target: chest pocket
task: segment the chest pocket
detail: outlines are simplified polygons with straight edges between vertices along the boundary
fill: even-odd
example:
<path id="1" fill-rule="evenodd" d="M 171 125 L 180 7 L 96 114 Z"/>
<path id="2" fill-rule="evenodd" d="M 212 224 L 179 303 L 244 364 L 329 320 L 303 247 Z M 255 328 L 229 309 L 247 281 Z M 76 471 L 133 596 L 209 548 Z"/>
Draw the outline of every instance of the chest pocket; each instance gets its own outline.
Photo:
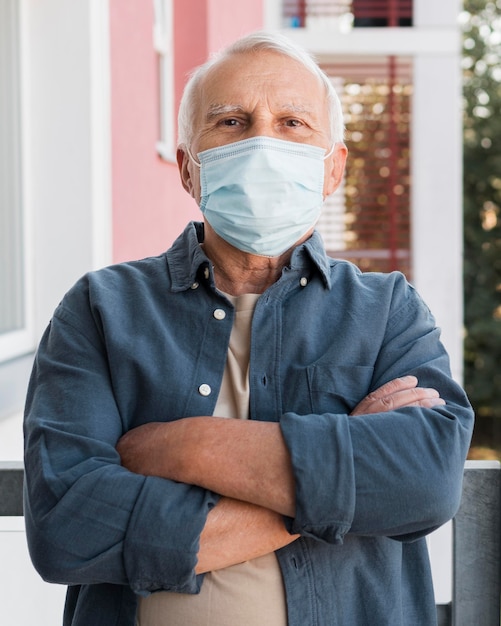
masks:
<path id="1" fill-rule="evenodd" d="M 357 404 L 369 393 L 373 372 L 373 367 L 365 366 L 328 366 L 320 364 L 316 364 L 307 368 L 308 386 L 312 413 L 318 414 L 327 413 L 350 413 Z"/>

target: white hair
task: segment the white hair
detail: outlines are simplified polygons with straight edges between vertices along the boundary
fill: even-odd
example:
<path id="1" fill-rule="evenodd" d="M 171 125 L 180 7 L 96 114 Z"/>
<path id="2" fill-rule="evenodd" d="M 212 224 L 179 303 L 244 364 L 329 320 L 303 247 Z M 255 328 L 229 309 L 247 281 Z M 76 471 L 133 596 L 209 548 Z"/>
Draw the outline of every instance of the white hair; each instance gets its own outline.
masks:
<path id="1" fill-rule="evenodd" d="M 203 79 L 216 64 L 233 56 L 239 54 L 263 50 L 269 50 L 289 57 L 301 63 L 306 69 L 319 78 L 325 88 L 326 93 L 332 143 L 342 142 L 344 137 L 343 115 L 340 100 L 330 79 L 321 69 L 312 55 L 304 49 L 280 33 L 269 33 L 261 31 L 243 37 L 215 54 L 205 63 L 194 70 L 185 87 L 180 103 L 178 115 L 178 142 L 189 147 L 193 138 L 193 125 L 198 102 L 199 88 Z"/>

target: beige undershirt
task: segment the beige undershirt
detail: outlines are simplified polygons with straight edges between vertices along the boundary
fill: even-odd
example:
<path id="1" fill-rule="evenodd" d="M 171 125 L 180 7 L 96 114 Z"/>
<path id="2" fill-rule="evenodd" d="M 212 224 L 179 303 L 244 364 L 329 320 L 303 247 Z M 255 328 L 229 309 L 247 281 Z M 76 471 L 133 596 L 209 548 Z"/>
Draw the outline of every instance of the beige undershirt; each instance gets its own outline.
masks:
<path id="1" fill-rule="evenodd" d="M 284 589 L 280 570 L 275 554 L 270 554 L 244 563 L 206 574 L 199 595 L 193 595 L 168 592 L 158 592 L 139 600 L 137 626 L 287 626 L 287 616 Z M 226 365 L 220 392 L 214 412 L 214 416 L 244 419 L 249 419 L 249 375 L 250 337 L 252 317 L 259 294 L 245 294 L 237 297 L 226 295 L 234 305 L 236 314 L 229 345 Z"/>

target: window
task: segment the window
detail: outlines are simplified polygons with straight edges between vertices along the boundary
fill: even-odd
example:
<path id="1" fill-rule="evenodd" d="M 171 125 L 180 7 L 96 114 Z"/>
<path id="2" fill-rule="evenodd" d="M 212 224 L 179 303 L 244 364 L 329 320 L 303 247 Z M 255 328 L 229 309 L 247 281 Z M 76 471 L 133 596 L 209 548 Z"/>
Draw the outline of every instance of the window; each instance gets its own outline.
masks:
<path id="1" fill-rule="evenodd" d="M 349 154 L 344 184 L 327 201 L 318 226 L 330 254 L 336 257 L 350 259 L 365 271 L 389 271 L 398 269 L 411 278 L 410 239 L 410 105 L 412 92 L 411 65 L 409 59 L 389 57 L 385 59 L 361 59 L 357 61 L 323 64 L 324 71 L 331 77 L 342 101 L 345 116 L 346 138 Z"/>
<path id="2" fill-rule="evenodd" d="M 159 82 L 160 90 L 159 133 L 160 137 L 156 147 L 162 158 L 169 161 L 175 161 L 176 148 L 174 102 L 174 67 L 173 14 L 173 0 L 154 0 L 154 23 L 153 36 L 154 48 L 158 55 L 159 65 Z"/>
<path id="3" fill-rule="evenodd" d="M 283 0 L 282 10 L 285 27 L 304 27 L 319 23 L 332 24 L 332 20 L 337 20 L 340 25 L 347 24 L 357 27 L 406 26 L 412 26 L 413 0 Z"/>
<path id="4" fill-rule="evenodd" d="M 19 4 L 16 0 L 0 0 L 0 135 L 1 139 L 0 144 L 0 361 L 4 361 L 28 351 L 33 347 L 33 337 L 29 313 L 28 282 L 29 267 L 28 256 L 29 246 L 26 245 L 26 233 L 27 227 L 22 192 L 22 149 L 21 116 L 22 107 L 20 78 L 21 74 L 19 35 L 20 27 Z"/>
<path id="5" fill-rule="evenodd" d="M 352 12 L 354 16 L 354 27 L 387 27 L 408 26 L 412 26 L 412 16 L 413 4 L 412 0 L 352 0 Z"/>

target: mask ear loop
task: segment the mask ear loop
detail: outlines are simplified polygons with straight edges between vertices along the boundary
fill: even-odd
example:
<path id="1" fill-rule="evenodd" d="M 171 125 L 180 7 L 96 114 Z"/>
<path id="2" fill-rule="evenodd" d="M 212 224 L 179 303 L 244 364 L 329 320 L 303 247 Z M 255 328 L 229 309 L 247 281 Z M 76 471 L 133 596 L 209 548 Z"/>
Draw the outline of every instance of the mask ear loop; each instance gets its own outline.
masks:
<path id="1" fill-rule="evenodd" d="M 193 163 L 195 165 L 199 168 L 201 168 L 201 164 L 195 160 L 189 147 L 186 147 L 187 152 L 190 159 Z"/>
<path id="2" fill-rule="evenodd" d="M 336 144 L 336 142 L 335 141 L 330 149 L 330 151 L 322 158 L 325 160 L 333 154 Z"/>

